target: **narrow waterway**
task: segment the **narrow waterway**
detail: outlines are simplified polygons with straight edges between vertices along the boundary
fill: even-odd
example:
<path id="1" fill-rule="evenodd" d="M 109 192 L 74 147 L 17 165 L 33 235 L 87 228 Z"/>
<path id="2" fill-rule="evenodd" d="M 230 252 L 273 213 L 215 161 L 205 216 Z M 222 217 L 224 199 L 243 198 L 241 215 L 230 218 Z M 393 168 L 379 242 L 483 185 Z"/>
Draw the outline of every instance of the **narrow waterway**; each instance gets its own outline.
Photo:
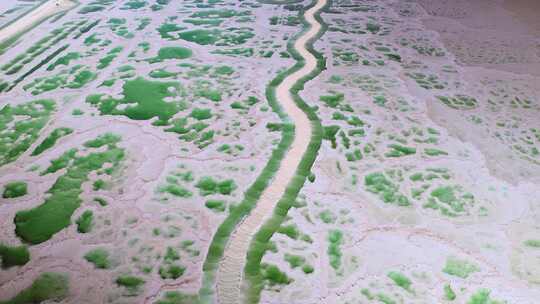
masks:
<path id="1" fill-rule="evenodd" d="M 312 72 L 317 67 L 317 59 L 306 48 L 308 41 L 316 36 L 321 29 L 321 25 L 315 18 L 316 13 L 326 5 L 327 0 L 317 0 L 316 4 L 304 13 L 305 19 L 311 27 L 295 41 L 294 47 L 305 60 L 304 66 L 299 70 L 285 78 L 276 89 L 276 99 L 295 127 L 295 136 L 291 147 L 284 157 L 276 174 L 270 185 L 266 188 L 256 206 L 251 212 L 237 227 L 230 239 L 224 252 L 224 256 L 219 265 L 217 276 L 217 289 L 219 304 L 237 304 L 241 302 L 241 288 L 244 266 L 250 242 L 255 234 L 266 220 L 271 216 L 276 205 L 284 193 L 287 186 L 295 175 L 302 158 L 308 147 L 312 136 L 312 127 L 308 116 L 296 105 L 290 92 L 292 87 L 302 78 Z"/>

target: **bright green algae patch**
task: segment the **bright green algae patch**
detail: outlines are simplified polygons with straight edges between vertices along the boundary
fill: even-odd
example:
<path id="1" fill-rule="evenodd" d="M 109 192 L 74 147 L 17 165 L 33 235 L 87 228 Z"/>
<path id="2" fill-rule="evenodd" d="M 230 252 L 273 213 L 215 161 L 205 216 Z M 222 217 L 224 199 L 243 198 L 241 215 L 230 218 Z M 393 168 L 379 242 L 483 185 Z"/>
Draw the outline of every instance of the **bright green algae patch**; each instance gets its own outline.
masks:
<path id="1" fill-rule="evenodd" d="M 83 87 L 97 77 L 97 74 L 93 72 L 87 66 L 77 65 L 70 68 L 61 70 L 60 72 L 54 75 L 36 78 L 22 87 L 26 91 L 30 91 L 32 95 L 38 95 L 42 93 L 55 90 L 60 88 L 63 89 L 78 89 Z"/>
<path id="2" fill-rule="evenodd" d="M 177 264 L 181 257 L 180 253 L 175 249 L 171 247 L 167 247 L 166 252 L 164 255 L 162 263 L 159 269 L 159 274 L 162 279 L 176 279 L 181 277 L 184 273 L 187 267 Z M 183 248 L 189 247 L 192 243 L 188 241 L 186 244 L 186 242 L 181 246 L 187 246 Z"/>
<path id="3" fill-rule="evenodd" d="M 84 258 L 89 262 L 93 264 L 94 264 L 95 268 L 100 269 L 106 269 L 110 268 L 111 264 L 109 257 L 109 252 L 106 250 L 102 248 L 97 248 L 87 252 L 84 256 Z"/>
<path id="4" fill-rule="evenodd" d="M 16 227 L 15 233 L 26 242 L 37 244 L 48 240 L 55 234 L 70 225 L 72 215 L 82 202 L 79 196 L 82 192 L 82 184 L 88 181 L 90 172 L 99 171 L 107 163 L 113 164 L 112 168 L 105 169 L 104 173 L 111 174 L 124 157 L 124 150 L 115 145 L 120 141 L 120 137 L 110 134 L 106 134 L 84 144 L 85 148 L 99 148 L 106 145 L 107 149 L 101 152 L 93 152 L 83 156 L 77 156 L 78 149 L 70 149 L 58 158 L 51 161 L 51 165 L 41 174 L 53 173 L 66 168 L 66 173 L 58 178 L 52 187 L 48 191 L 49 195 L 44 203 L 32 209 L 17 212 L 14 220 Z"/>
<path id="5" fill-rule="evenodd" d="M 540 248 L 540 239 L 529 239 L 524 242 L 524 245 L 528 247 L 539 248 Z"/>
<path id="6" fill-rule="evenodd" d="M 155 69 L 157 70 L 152 70 L 148 75 L 152 78 L 167 78 L 172 77 L 177 75 L 179 73 L 171 72 L 170 72 L 164 69 Z"/>
<path id="7" fill-rule="evenodd" d="M 395 284 L 404 289 L 408 291 L 411 291 L 411 287 L 412 283 L 410 279 L 403 274 L 399 272 L 392 271 L 387 274 L 387 275 Z"/>
<path id="8" fill-rule="evenodd" d="M 393 182 L 382 173 L 378 172 L 373 173 L 369 174 L 365 177 L 365 186 L 368 191 L 378 195 L 380 199 L 387 203 L 395 204 L 401 206 L 409 206 L 410 203 L 407 197 L 399 192 L 399 186 Z"/>
<path id="9" fill-rule="evenodd" d="M 337 220 L 337 216 L 332 212 L 329 210 L 324 210 L 318 214 L 318 216 L 324 223 L 329 224 L 333 224 Z"/>
<path id="10" fill-rule="evenodd" d="M 0 111 L 0 139 L 0 166 L 4 165 L 15 160 L 31 146 L 37 139 L 41 130 L 46 124 L 55 108 L 55 103 L 51 100 L 38 100 L 14 106 L 8 105 L 4 106 Z"/>
<path id="11" fill-rule="evenodd" d="M 149 61 L 147 62 L 154 63 L 161 62 L 168 59 L 186 59 L 191 57 L 192 56 L 192 52 L 190 49 L 182 47 L 162 47 L 158 52 L 158 56 L 147 60 Z"/>
<path id="12" fill-rule="evenodd" d="M 408 147 L 396 144 L 392 144 L 388 147 L 392 149 L 384 155 L 387 157 L 400 157 L 410 155 L 412 155 L 416 153 L 416 149 L 412 147 Z"/>
<path id="13" fill-rule="evenodd" d="M 112 62 L 118 55 L 123 49 L 124 48 L 120 46 L 112 49 L 108 52 L 106 56 L 100 59 L 98 64 L 97 67 L 99 69 L 103 69 L 109 66 Z"/>
<path id="14" fill-rule="evenodd" d="M 77 226 L 77 231 L 80 233 L 88 233 L 92 229 L 93 223 L 93 212 L 90 210 L 86 210 L 77 220 L 76 222 Z"/>
<path id="15" fill-rule="evenodd" d="M 450 275 L 459 277 L 465 279 L 471 274 L 480 270 L 479 267 L 465 260 L 458 259 L 454 257 L 449 257 L 446 262 L 446 264 L 442 271 Z"/>
<path id="16" fill-rule="evenodd" d="M 436 209 L 440 209 L 443 214 L 450 216 L 456 216 L 466 212 L 465 207 L 474 203 L 474 196 L 469 193 L 463 193 L 463 189 L 458 186 L 440 186 L 432 191 L 425 207 L 430 208 Z"/>
<path id="17" fill-rule="evenodd" d="M 343 233 L 338 230 L 331 230 L 328 235 L 328 241 L 329 243 L 327 252 L 328 254 L 330 266 L 336 270 L 338 270 L 341 266 L 341 258 L 342 256 L 341 247 L 343 240 Z"/>
<path id="18" fill-rule="evenodd" d="M 246 10 L 247 11 L 238 11 L 230 9 L 214 9 L 210 10 L 200 11 L 194 13 L 189 16 L 191 18 L 209 19 L 220 18 L 229 18 L 239 16 L 247 16 L 251 14 L 251 12 Z"/>
<path id="19" fill-rule="evenodd" d="M 155 302 L 155 304 L 174 304 L 193 303 L 191 304 L 199 303 L 197 295 L 188 294 L 184 294 L 180 292 L 174 291 L 168 291 L 164 293 L 164 298 L 159 300 L 160 301 Z"/>
<path id="20" fill-rule="evenodd" d="M 457 95 L 452 97 L 442 96 L 436 96 L 437 100 L 438 99 L 450 108 L 458 110 L 468 110 L 476 108 L 478 106 L 478 102 L 475 98 L 464 95 Z"/>
<path id="21" fill-rule="evenodd" d="M 487 211 L 486 205 L 482 203 L 482 200 L 477 198 L 461 185 L 452 183 L 451 180 L 454 175 L 451 171 L 446 168 L 426 168 L 425 170 L 412 173 L 408 179 L 413 182 L 414 186 L 411 190 L 411 198 L 418 201 L 423 201 L 422 208 L 439 211 L 441 215 L 448 217 L 453 217 L 466 216 L 475 213 L 481 216 L 485 215 Z M 394 176 L 398 171 L 400 176 L 404 173 L 400 170 L 394 170 Z M 403 177 L 398 176 L 397 182 L 403 181 Z"/>
<path id="22" fill-rule="evenodd" d="M 36 148 L 32 153 L 33 154 L 30 155 L 35 156 L 40 154 L 46 150 L 54 146 L 58 140 L 59 139 L 72 133 L 73 129 L 65 127 L 60 127 L 62 128 L 57 128 L 50 133 L 48 137 L 43 140 Z"/>
<path id="23" fill-rule="evenodd" d="M 50 71 L 54 70 L 57 66 L 61 65 L 68 66 L 71 61 L 79 59 L 81 56 L 81 54 L 77 52 L 70 52 L 65 55 L 59 58 L 54 62 L 50 65 L 48 66 L 47 70 Z"/>
<path id="24" fill-rule="evenodd" d="M 180 39 L 176 37 L 178 31 L 185 30 L 186 28 L 173 23 L 170 23 L 166 22 L 161 25 L 157 30 L 160 34 L 161 38 L 169 40 L 177 40 Z M 175 36 L 171 35 L 171 33 L 175 33 Z"/>
<path id="25" fill-rule="evenodd" d="M 85 100 L 89 103 L 97 107 L 102 115 L 123 115 L 135 120 L 148 120 L 156 117 L 159 119 L 152 124 L 156 125 L 167 125 L 172 117 L 177 113 L 187 108 L 187 105 L 183 102 L 166 102 L 164 98 L 171 97 L 176 97 L 177 93 L 169 91 L 169 88 L 178 89 L 179 84 L 175 82 L 164 82 L 150 81 L 140 77 L 136 79 L 128 81 L 123 86 L 123 99 L 115 99 L 104 94 L 99 94 L 91 95 Z"/>
<path id="26" fill-rule="evenodd" d="M 221 30 L 215 29 L 211 30 L 203 29 L 197 29 L 181 32 L 178 34 L 179 38 L 188 41 L 203 45 L 231 46 L 243 44 L 255 36 L 252 29 L 243 27 L 245 28 L 229 28 L 225 30 Z"/>
<path id="27" fill-rule="evenodd" d="M 205 204 L 206 207 L 217 212 L 222 212 L 226 210 L 226 202 L 222 200 L 207 200 Z"/>
<path id="28" fill-rule="evenodd" d="M 68 279 L 66 275 L 55 273 L 43 273 L 33 282 L 31 286 L 25 289 L 13 298 L 7 301 L 0 302 L 0 304 L 18 304 L 39 303 L 49 301 L 59 302 L 66 298 L 69 290 Z"/>
<path id="29" fill-rule="evenodd" d="M 284 256 L 284 260 L 288 263 L 291 268 L 296 268 L 301 266 L 305 263 L 305 259 L 303 256 L 290 254 L 286 253 Z"/>
<path id="30" fill-rule="evenodd" d="M 472 295 L 467 304 L 504 304 L 508 302 L 499 301 L 495 300 L 490 297 L 490 291 L 486 289 L 481 289 L 476 292 L 476 293 Z"/>
<path id="31" fill-rule="evenodd" d="M 159 187 L 157 191 L 160 193 L 168 193 L 172 195 L 177 197 L 188 198 L 193 196 L 193 193 L 187 189 L 184 183 L 189 183 L 193 181 L 192 171 L 186 172 L 188 173 L 171 174 L 167 176 L 165 185 Z"/>
<path id="32" fill-rule="evenodd" d="M 4 187 L 4 191 L 2 195 L 3 198 L 15 198 L 23 196 L 27 194 L 27 184 L 24 182 L 18 181 L 14 181 L 16 182 L 11 182 L 5 185 Z"/>
<path id="33" fill-rule="evenodd" d="M 5 269 L 14 266 L 21 266 L 26 264 L 30 259 L 30 254 L 26 246 L 8 246 L 0 243 L 0 253 L 1 267 Z"/>
<path id="34" fill-rule="evenodd" d="M 205 196 L 219 193 L 223 195 L 230 195 L 237 187 L 235 183 L 232 179 L 229 179 L 221 181 L 217 181 L 210 177 L 202 177 L 195 186 L 200 190 L 200 195 Z"/>
<path id="35" fill-rule="evenodd" d="M 133 291 L 137 289 L 146 282 L 141 278 L 129 275 L 123 275 L 118 277 L 115 281 L 117 285 L 122 286 L 128 289 Z"/>
<path id="36" fill-rule="evenodd" d="M 267 284 L 272 285 L 286 285 L 292 282 L 292 279 L 288 277 L 286 273 L 282 271 L 275 265 L 267 264 L 263 263 L 262 265 L 261 263 L 261 270 L 262 276 L 264 280 Z"/>
<path id="37" fill-rule="evenodd" d="M 444 287 L 445 300 L 452 301 L 456 299 L 456 295 L 454 291 L 451 286 L 452 285 L 446 284 Z"/>

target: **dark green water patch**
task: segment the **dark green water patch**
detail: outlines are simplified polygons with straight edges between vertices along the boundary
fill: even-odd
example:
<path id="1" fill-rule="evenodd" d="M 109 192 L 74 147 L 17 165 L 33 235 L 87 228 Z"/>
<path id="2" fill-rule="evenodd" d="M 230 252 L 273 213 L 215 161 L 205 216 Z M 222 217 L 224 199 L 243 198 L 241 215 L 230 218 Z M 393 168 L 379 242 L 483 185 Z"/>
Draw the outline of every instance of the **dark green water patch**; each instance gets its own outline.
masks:
<path id="1" fill-rule="evenodd" d="M 67 227 L 71 224 L 71 217 L 81 204 L 80 194 L 82 193 L 82 185 L 89 180 L 89 174 L 93 172 L 111 174 L 118 168 L 120 162 L 124 157 L 124 149 L 117 147 L 120 137 L 110 134 L 105 134 L 83 145 L 88 149 L 95 149 L 106 146 L 107 149 L 100 152 L 92 152 L 82 156 L 77 155 L 78 149 L 70 149 L 56 159 L 52 160 L 50 166 L 41 175 L 53 173 L 66 168 L 65 174 L 61 175 L 47 192 L 48 195 L 44 203 L 34 208 L 17 212 L 14 219 L 16 233 L 22 240 L 34 244 L 38 244 L 48 240 L 55 234 Z M 101 169 L 107 164 L 113 165 L 106 169 Z"/>
<path id="2" fill-rule="evenodd" d="M 186 102 L 167 102 L 164 98 L 171 97 L 176 97 L 179 84 L 175 82 L 164 82 L 150 81 L 140 77 L 134 80 L 130 80 L 125 83 L 123 87 L 123 99 L 116 99 L 104 94 L 96 94 L 88 96 L 86 101 L 96 107 L 102 115 L 122 115 L 135 120 L 148 120 L 154 118 L 158 119 L 152 123 L 155 125 L 167 125 L 172 117 L 177 113 L 187 108 Z"/>

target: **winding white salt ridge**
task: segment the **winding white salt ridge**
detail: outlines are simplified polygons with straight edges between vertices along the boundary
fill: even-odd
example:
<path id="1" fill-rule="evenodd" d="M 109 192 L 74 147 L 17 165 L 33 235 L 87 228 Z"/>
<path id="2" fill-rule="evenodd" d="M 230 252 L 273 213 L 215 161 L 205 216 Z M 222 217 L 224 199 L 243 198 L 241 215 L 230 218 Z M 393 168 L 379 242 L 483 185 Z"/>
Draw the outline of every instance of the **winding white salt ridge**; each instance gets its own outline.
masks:
<path id="1" fill-rule="evenodd" d="M 318 0 L 314 6 L 305 12 L 304 16 L 311 28 L 295 41 L 294 47 L 305 60 L 305 65 L 299 70 L 285 78 L 276 89 L 277 100 L 284 111 L 295 125 L 295 136 L 290 148 L 281 162 L 278 170 L 274 178 L 262 194 L 256 206 L 251 212 L 237 227 L 230 239 L 224 252 L 224 257 L 220 262 L 217 274 L 217 291 L 219 304 L 237 304 L 241 302 L 241 288 L 244 266 L 250 242 L 253 236 L 267 219 L 271 216 L 277 203 L 284 194 L 287 186 L 294 176 L 304 154 L 307 150 L 311 139 L 312 131 L 311 123 L 307 115 L 297 106 L 292 97 L 290 91 L 296 82 L 313 71 L 317 65 L 317 60 L 306 48 L 306 43 L 318 34 L 321 28 L 321 24 L 314 17 L 316 13 L 326 5 L 327 0 Z"/>
<path id="2" fill-rule="evenodd" d="M 48 0 L 48 1 L 40 5 L 24 16 L 5 27 L 0 30 L 0 43 L 4 42 L 12 37 L 29 29 L 36 24 L 56 14 L 72 8 L 72 7 L 76 5 L 76 2 L 69 0 Z"/>

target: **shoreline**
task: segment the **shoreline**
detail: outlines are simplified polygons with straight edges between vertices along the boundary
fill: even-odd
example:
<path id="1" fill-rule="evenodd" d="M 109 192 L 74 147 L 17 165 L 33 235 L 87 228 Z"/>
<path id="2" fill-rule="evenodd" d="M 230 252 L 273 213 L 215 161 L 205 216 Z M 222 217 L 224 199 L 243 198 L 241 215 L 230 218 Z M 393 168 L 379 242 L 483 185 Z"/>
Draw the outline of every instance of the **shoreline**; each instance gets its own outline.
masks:
<path id="1" fill-rule="evenodd" d="M 69 0 L 50 0 L 41 4 L 23 16 L 23 17 L 0 29 L 0 44 L 5 42 L 14 37 L 30 29 L 41 22 L 58 13 L 68 10 L 76 5 L 76 2 Z"/>

